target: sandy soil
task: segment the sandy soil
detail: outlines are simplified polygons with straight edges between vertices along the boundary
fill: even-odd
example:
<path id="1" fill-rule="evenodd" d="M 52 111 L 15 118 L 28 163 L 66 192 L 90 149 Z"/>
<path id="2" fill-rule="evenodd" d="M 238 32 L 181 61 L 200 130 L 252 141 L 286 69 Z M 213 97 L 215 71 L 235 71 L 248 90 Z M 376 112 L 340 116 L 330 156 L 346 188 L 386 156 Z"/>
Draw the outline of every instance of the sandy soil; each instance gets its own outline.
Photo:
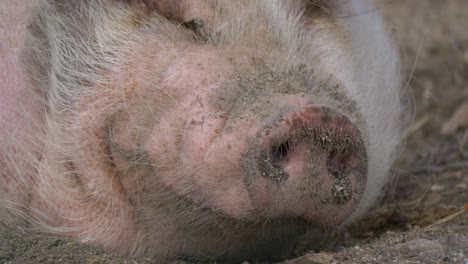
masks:
<path id="1" fill-rule="evenodd" d="M 462 0 L 393 0 L 377 0 L 379 9 L 394 27 L 394 33 L 401 50 L 403 64 L 402 73 L 405 83 L 405 104 L 410 106 L 404 117 L 413 124 L 408 130 L 404 148 L 399 161 L 395 166 L 392 182 L 387 191 L 386 198 L 378 208 L 344 234 L 335 238 L 333 244 L 322 250 L 284 262 L 290 264 L 327 263 L 468 263 L 468 208 L 462 209 L 468 202 L 468 128 L 460 128 L 455 131 L 449 131 L 450 126 L 468 122 L 468 110 L 458 118 L 451 119 L 452 114 L 468 100 L 468 1 Z M 149 259 L 126 259 L 110 255 L 102 251 L 72 242 L 23 232 L 19 229 L 0 227 L 0 263 L 93 263 L 154 263 Z"/>

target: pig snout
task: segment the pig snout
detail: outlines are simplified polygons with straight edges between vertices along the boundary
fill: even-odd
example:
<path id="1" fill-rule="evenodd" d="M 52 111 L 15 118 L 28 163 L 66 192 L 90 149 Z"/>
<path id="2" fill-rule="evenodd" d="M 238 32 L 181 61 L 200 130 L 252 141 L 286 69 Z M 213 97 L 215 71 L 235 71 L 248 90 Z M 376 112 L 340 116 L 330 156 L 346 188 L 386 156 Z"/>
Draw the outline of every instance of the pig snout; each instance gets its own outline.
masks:
<path id="1" fill-rule="evenodd" d="M 270 124 L 264 125 L 250 142 L 248 151 L 243 157 L 243 168 L 246 184 L 250 188 L 253 201 L 261 208 L 268 204 L 269 210 L 265 213 L 270 217 L 299 217 L 316 224 L 330 226 L 338 225 L 345 221 L 354 211 L 364 190 L 367 170 L 367 160 L 365 148 L 359 130 L 346 117 L 327 107 L 311 105 L 302 107 L 293 107 L 287 106 Z"/>

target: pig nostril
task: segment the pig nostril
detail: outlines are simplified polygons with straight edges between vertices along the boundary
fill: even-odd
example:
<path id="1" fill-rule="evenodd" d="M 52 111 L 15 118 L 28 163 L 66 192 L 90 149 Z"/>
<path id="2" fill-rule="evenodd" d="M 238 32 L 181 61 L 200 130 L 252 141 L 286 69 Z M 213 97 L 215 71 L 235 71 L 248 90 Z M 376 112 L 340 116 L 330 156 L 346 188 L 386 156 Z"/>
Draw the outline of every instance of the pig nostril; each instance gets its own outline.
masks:
<path id="1" fill-rule="evenodd" d="M 258 165 L 262 175 L 271 179 L 278 181 L 282 181 L 288 178 L 288 174 L 284 170 L 285 165 L 288 161 L 291 150 L 291 144 L 287 141 L 280 144 L 275 145 L 267 152 L 263 152 L 260 156 Z"/>
<path id="2" fill-rule="evenodd" d="M 287 161 L 288 154 L 290 153 L 291 147 L 289 140 L 278 145 L 273 146 L 271 153 L 271 162 L 273 166 L 277 168 L 281 168 L 284 161 Z"/>

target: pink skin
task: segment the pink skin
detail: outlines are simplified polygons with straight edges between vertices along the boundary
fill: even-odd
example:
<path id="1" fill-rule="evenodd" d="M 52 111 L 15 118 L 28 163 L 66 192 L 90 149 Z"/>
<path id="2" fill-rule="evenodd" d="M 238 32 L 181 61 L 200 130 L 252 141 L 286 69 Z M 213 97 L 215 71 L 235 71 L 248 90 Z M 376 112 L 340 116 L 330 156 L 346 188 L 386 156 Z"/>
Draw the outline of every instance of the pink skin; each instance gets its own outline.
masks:
<path id="1" fill-rule="evenodd" d="M 30 92 L 33 88 L 29 82 L 23 66 L 19 62 L 24 40 L 26 34 L 27 22 L 37 4 L 37 0 L 17 2 L 3 1 L 0 5 L 0 109 L 0 146 L 5 147 L 0 150 L 0 204 L 3 197 L 7 197 L 11 205 L 22 205 L 29 199 L 19 179 L 6 177 L 10 172 L 5 170 L 3 166 L 5 162 L 6 152 L 15 152 L 20 148 L 20 144 L 12 144 L 24 133 L 29 133 L 37 123 L 31 124 L 31 119 L 37 120 L 39 116 L 37 113 L 41 111 L 41 106 L 37 104 L 36 100 L 30 96 Z"/>

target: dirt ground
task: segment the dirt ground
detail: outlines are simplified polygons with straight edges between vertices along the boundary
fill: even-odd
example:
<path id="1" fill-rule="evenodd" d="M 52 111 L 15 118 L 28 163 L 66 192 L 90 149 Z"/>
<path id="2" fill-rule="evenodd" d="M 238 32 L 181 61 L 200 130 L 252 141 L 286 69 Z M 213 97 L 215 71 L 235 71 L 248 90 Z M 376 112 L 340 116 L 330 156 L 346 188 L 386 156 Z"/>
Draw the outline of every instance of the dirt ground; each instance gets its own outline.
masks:
<path id="1" fill-rule="evenodd" d="M 468 115 L 468 105 L 463 112 L 462 105 L 468 102 L 468 0 L 376 0 L 378 9 L 393 26 L 393 31 L 401 52 L 405 95 L 403 102 L 409 106 L 404 117 L 411 122 L 400 159 L 395 166 L 392 181 L 387 190 L 386 198 L 376 210 L 336 239 L 334 243 L 326 249 L 284 262 L 288 264 L 337 263 L 461 263 L 468 264 L 468 181 Z M 0 227 L 0 264 L 13 263 L 83 263 L 95 264 L 102 263 L 154 263 L 149 259 L 125 259 L 107 254 L 102 251 L 72 242 L 27 233 L 17 229 Z M 452 118 L 452 114 L 458 110 L 460 114 Z M 458 125 L 462 127 L 464 121 L 466 126 L 454 130 Z"/>

